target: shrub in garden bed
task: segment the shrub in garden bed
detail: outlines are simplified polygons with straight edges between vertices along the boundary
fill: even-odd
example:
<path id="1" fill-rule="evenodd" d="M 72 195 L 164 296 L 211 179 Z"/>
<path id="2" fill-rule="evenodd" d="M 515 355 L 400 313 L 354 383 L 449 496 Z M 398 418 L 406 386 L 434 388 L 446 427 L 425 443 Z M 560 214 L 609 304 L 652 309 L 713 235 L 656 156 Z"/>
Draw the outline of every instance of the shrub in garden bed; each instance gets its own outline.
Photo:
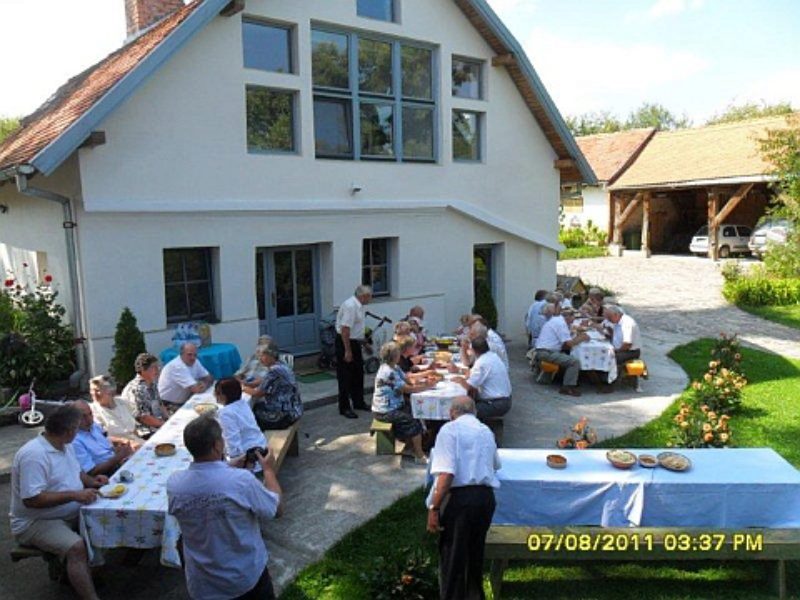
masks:
<path id="1" fill-rule="evenodd" d="M 777 278 L 758 275 L 754 276 L 742 276 L 726 281 L 723 287 L 723 296 L 730 302 L 737 305 L 754 306 L 780 306 L 800 304 L 800 278 Z"/>

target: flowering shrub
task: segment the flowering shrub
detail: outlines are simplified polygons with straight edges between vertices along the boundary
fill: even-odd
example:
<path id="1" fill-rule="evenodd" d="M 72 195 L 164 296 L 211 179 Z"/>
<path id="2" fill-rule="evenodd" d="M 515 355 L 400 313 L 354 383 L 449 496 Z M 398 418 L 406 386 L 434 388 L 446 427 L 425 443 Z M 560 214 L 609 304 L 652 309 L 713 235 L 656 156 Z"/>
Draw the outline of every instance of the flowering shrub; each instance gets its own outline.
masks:
<path id="1" fill-rule="evenodd" d="M 377 558 L 371 571 L 360 576 L 370 591 L 370 598 L 377 600 L 421 600 L 438 597 L 438 573 L 429 556 L 421 547 L 413 548 L 402 548 L 397 556 L 387 558 L 382 556 Z"/>
<path id="2" fill-rule="evenodd" d="M 737 410 L 741 402 L 742 390 L 747 383 L 746 379 L 736 371 L 721 367 L 719 361 L 710 361 L 709 368 L 701 380 L 692 383 L 692 389 L 699 404 L 709 406 L 711 410 L 731 412 Z"/>
<path id="3" fill-rule="evenodd" d="M 597 439 L 596 431 L 588 426 L 588 418 L 582 417 L 566 434 L 566 436 L 561 438 L 557 441 L 557 446 L 562 449 L 586 449 L 596 443 Z"/>
<path id="4" fill-rule="evenodd" d="M 717 366 L 742 373 L 741 366 L 742 357 L 737 334 L 729 335 L 721 332 L 720 337 L 716 342 L 711 351 L 712 361 L 719 363 Z"/>
<path id="5" fill-rule="evenodd" d="M 74 336 L 70 327 L 63 323 L 65 308 L 57 303 L 58 292 L 50 286 L 53 277 L 47 275 L 42 283 L 32 290 L 20 284 L 12 277 L 6 277 L 0 296 L 0 322 L 3 326 L 0 335 L 0 385 L 17 389 L 27 387 L 35 376 L 40 390 L 46 390 L 48 385 L 69 376 L 75 369 Z"/>
<path id="6" fill-rule="evenodd" d="M 731 433 L 729 425 L 730 417 L 726 414 L 719 414 L 706 405 L 702 405 L 699 410 L 690 404 L 682 403 L 678 414 L 674 417 L 675 429 L 671 441 L 668 445 L 674 447 L 691 448 L 728 447 L 731 443 Z"/>

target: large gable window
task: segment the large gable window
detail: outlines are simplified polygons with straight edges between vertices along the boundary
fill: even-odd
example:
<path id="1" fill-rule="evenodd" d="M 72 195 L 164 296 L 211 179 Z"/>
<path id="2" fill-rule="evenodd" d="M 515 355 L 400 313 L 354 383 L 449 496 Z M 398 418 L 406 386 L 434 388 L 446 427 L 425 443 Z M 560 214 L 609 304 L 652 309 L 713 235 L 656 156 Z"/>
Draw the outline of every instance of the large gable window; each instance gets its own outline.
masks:
<path id="1" fill-rule="evenodd" d="M 245 19 L 242 23 L 242 31 L 244 62 L 245 68 L 250 68 L 282 73 L 291 73 L 293 69 L 291 31 L 289 27 L 281 26 Z"/>
<path id="2" fill-rule="evenodd" d="M 295 145 L 294 92 L 281 90 L 275 90 L 259 86 L 247 85 L 246 89 L 247 105 L 247 143 L 249 152 L 295 152 Z"/>
<path id="3" fill-rule="evenodd" d="M 200 320 L 215 321 L 213 295 L 212 258 L 212 248 L 185 248 L 183 249 L 164 249 L 163 254 L 167 322 L 172 323 L 190 320 Z"/>
<path id="4" fill-rule="evenodd" d="M 436 160 L 436 131 L 434 126 L 437 109 L 434 91 L 433 48 L 404 42 L 335 31 L 313 30 L 312 35 L 312 74 L 314 86 L 314 113 L 316 157 L 333 158 L 432 162 Z"/>
<path id="5" fill-rule="evenodd" d="M 396 21 L 395 8 L 395 4 L 396 0 L 357 0 L 357 12 L 358 16 L 392 22 Z"/>

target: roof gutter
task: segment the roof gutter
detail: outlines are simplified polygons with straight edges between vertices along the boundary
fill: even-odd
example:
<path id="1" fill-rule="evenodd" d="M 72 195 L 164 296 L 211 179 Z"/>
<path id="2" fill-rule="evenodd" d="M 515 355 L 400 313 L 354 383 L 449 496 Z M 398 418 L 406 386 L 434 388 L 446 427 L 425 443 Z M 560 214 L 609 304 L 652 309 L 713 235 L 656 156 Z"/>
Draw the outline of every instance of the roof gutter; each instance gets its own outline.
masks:
<path id="1" fill-rule="evenodd" d="M 83 305 L 77 263 L 77 241 L 75 233 L 76 224 L 73 213 L 72 200 L 67 197 L 47 190 L 31 187 L 28 182 L 28 177 L 34 173 L 35 169 L 29 165 L 23 165 L 15 169 L 15 175 L 17 191 L 21 194 L 58 203 L 62 206 L 63 214 L 63 226 L 65 234 L 68 270 L 72 303 L 72 322 L 74 327 L 76 343 L 77 371 L 70 376 L 70 383 L 72 387 L 79 387 L 83 389 L 87 374 L 88 363 L 85 342 L 85 331 L 83 313 Z"/>

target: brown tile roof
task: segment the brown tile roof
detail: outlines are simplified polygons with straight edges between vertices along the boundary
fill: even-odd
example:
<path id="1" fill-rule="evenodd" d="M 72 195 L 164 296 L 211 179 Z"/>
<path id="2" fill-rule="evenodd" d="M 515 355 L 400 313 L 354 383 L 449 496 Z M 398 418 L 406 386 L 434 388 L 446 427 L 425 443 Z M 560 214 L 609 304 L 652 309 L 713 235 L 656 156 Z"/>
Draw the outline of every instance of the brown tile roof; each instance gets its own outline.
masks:
<path id="1" fill-rule="evenodd" d="M 117 83 L 130 72 L 156 47 L 168 36 L 201 4 L 203 0 L 195 0 L 173 13 L 144 34 L 125 45 L 98 63 L 74 77 L 56 91 L 42 106 L 23 120 L 20 128 L 0 145 L 0 171 L 29 162 L 41 151 L 62 134 L 97 102 Z"/>
<path id="2" fill-rule="evenodd" d="M 612 133 L 591 135 L 575 138 L 578 145 L 594 171 L 599 181 L 606 182 L 613 181 L 635 158 L 655 132 L 655 128 L 644 128 Z"/>
<path id="3" fill-rule="evenodd" d="M 634 162 L 613 184 L 612 189 L 667 186 L 674 184 L 691 185 L 692 181 L 726 180 L 731 183 L 740 178 L 766 175 L 771 166 L 760 156 L 758 140 L 764 138 L 768 129 L 787 127 L 786 116 L 780 116 L 697 128 L 657 133 Z"/>

